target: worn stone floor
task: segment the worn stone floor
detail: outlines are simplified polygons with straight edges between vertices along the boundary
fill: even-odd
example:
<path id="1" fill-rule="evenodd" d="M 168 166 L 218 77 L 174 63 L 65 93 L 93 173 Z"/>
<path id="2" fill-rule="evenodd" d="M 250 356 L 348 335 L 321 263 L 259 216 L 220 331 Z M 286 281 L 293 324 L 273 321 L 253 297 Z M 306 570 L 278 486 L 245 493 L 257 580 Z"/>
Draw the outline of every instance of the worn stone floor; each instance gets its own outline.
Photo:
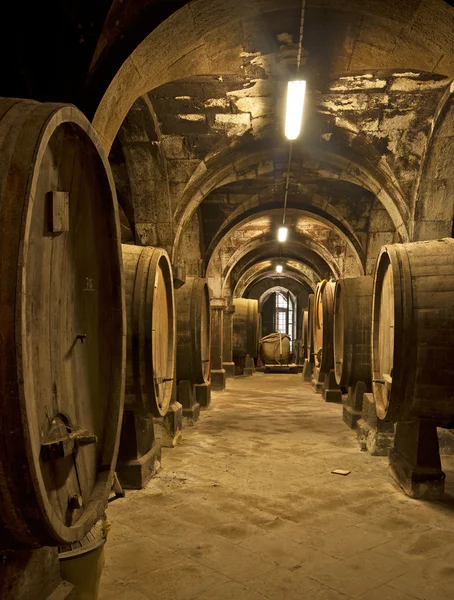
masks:
<path id="1" fill-rule="evenodd" d="M 101 584 L 100 600 L 335 600 L 358 598 L 365 600 L 454 600 L 454 456 L 443 457 L 449 495 L 444 503 L 429 503 L 408 499 L 387 475 L 387 458 L 373 457 L 357 448 L 355 434 L 343 424 L 341 405 L 325 404 L 298 375 L 277 375 L 258 373 L 252 377 L 230 380 L 227 392 L 214 394 L 213 405 L 194 427 L 185 430 L 182 445 L 163 451 L 163 469 L 143 491 L 127 492 L 127 498 L 111 502 L 107 515 L 113 526 L 106 547 L 106 563 Z M 330 474 L 336 468 L 352 470 L 348 477 Z"/>

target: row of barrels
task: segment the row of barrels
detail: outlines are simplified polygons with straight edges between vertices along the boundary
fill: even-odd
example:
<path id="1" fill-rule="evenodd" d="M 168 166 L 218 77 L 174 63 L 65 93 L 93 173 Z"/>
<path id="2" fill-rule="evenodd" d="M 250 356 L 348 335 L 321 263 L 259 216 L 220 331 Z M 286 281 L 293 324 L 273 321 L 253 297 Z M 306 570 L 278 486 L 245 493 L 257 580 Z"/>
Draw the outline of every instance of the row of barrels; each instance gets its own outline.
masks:
<path id="1" fill-rule="evenodd" d="M 103 514 L 112 485 L 118 453 L 123 410 L 158 416 L 167 413 L 178 378 L 191 378 L 195 384 L 209 379 L 210 325 L 209 294 L 205 279 L 189 279 L 178 291 L 173 289 L 172 271 L 168 256 L 162 249 L 121 246 L 116 195 L 109 164 L 91 125 L 74 106 L 0 98 L 0 376 L 0 548 L 66 545 L 83 539 Z"/>
<path id="2" fill-rule="evenodd" d="M 374 277 L 348 278 L 318 283 L 316 293 L 309 296 L 309 305 L 303 317 L 306 355 L 321 372 L 328 373 L 333 368 L 338 385 L 344 387 L 353 386 L 361 380 L 373 391 L 378 417 L 390 422 L 407 421 L 413 418 L 432 418 L 442 427 L 452 427 L 454 423 L 454 265 L 454 239 L 445 239 L 384 246 L 379 256 Z"/>

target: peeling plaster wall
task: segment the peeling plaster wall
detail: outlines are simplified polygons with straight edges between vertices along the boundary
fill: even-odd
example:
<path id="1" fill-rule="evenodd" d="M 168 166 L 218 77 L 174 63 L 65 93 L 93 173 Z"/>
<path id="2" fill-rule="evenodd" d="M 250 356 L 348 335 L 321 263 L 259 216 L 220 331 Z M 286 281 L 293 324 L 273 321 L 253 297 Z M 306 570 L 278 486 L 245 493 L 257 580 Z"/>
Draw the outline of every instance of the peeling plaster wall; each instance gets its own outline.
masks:
<path id="1" fill-rule="evenodd" d="M 320 112 L 333 116 L 336 124 L 351 132 L 362 135 L 371 142 L 386 163 L 409 208 L 412 208 L 415 196 L 417 177 L 427 147 L 434 115 L 441 98 L 450 84 L 451 80 L 440 75 L 409 71 L 401 71 L 390 74 L 380 73 L 376 74 L 370 73 L 341 77 L 330 85 L 328 93 L 320 95 L 316 104 Z"/>

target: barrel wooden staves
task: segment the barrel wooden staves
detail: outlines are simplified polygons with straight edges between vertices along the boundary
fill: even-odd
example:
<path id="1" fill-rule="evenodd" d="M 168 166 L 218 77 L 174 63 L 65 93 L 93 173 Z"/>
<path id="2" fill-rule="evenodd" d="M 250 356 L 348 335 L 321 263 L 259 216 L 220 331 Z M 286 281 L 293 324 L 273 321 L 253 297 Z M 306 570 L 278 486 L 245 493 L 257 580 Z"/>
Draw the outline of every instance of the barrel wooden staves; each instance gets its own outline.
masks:
<path id="1" fill-rule="evenodd" d="M 161 248 L 122 245 L 127 311 L 127 354 L 125 404 L 125 409 L 134 410 L 143 414 L 151 414 L 158 417 L 166 415 L 171 400 L 174 381 L 176 350 L 176 326 L 174 292 L 171 263 L 165 250 Z"/>
<path id="2" fill-rule="evenodd" d="M 258 354 L 258 301 L 253 299 L 236 298 L 232 301 L 235 308 L 235 312 L 233 316 L 233 355 L 234 359 L 243 358 L 248 355 L 255 359 Z"/>
<path id="3" fill-rule="evenodd" d="M 312 362 L 314 359 L 314 331 L 315 317 L 314 313 L 315 309 L 315 294 L 309 294 L 308 299 L 308 306 L 307 310 L 308 314 L 308 340 L 307 344 L 306 357 L 309 362 Z"/>
<path id="4" fill-rule="evenodd" d="M 208 383 L 210 372 L 211 324 L 210 297 L 209 288 L 206 279 L 200 278 L 187 278 L 185 284 L 175 292 L 177 320 L 177 377 L 178 381 L 187 380 L 195 384 L 201 384 Z"/>
<path id="5" fill-rule="evenodd" d="M 371 383 L 371 333 L 373 278 L 369 276 L 361 277 L 340 279 L 336 282 L 334 308 L 334 368 L 337 385 L 346 387 L 355 385 L 359 381 L 363 381 L 368 388 Z"/>
<path id="6" fill-rule="evenodd" d="M 314 347 L 315 363 L 322 373 L 328 373 L 334 367 L 333 334 L 334 298 L 335 281 L 332 280 L 328 281 L 324 280 L 317 285 L 314 304 Z"/>
<path id="7" fill-rule="evenodd" d="M 109 165 L 92 127 L 76 107 L 0 98 L 0 439 L 0 543 L 2 547 L 56 545 L 76 542 L 84 537 L 104 512 L 113 479 L 113 470 L 117 457 L 124 387 L 125 347 L 125 317 L 119 227 L 115 188 Z"/>
<path id="8" fill-rule="evenodd" d="M 373 390 L 379 417 L 388 421 L 406 421 L 415 417 L 435 419 L 440 426 L 453 426 L 454 416 L 454 239 L 448 238 L 440 240 L 383 246 L 378 260 L 375 275 L 373 296 L 372 349 Z"/>
<path id="9" fill-rule="evenodd" d="M 302 338 L 303 354 L 303 358 L 307 357 L 308 349 L 309 332 L 308 309 L 304 309 L 302 313 Z"/>

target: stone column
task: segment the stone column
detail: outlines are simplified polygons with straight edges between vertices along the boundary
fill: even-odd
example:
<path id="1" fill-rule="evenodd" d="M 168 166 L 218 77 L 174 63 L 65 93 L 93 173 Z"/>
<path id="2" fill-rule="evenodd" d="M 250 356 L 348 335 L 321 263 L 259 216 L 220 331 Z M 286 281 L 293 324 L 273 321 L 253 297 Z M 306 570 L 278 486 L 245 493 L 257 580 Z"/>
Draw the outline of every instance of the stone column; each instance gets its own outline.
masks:
<path id="1" fill-rule="evenodd" d="M 233 361 L 233 317 L 235 310 L 235 306 L 231 304 L 226 307 L 224 314 L 224 329 L 223 333 L 224 337 L 223 342 L 223 368 L 225 369 L 227 378 L 233 378 L 235 374 L 235 364 Z"/>
<path id="2" fill-rule="evenodd" d="M 223 331 L 224 325 L 223 323 L 224 311 L 226 307 L 224 299 L 215 299 L 211 299 L 211 336 L 212 340 L 211 353 L 211 381 L 213 390 L 221 391 L 225 389 L 226 377 L 226 372 L 223 366 Z"/>

